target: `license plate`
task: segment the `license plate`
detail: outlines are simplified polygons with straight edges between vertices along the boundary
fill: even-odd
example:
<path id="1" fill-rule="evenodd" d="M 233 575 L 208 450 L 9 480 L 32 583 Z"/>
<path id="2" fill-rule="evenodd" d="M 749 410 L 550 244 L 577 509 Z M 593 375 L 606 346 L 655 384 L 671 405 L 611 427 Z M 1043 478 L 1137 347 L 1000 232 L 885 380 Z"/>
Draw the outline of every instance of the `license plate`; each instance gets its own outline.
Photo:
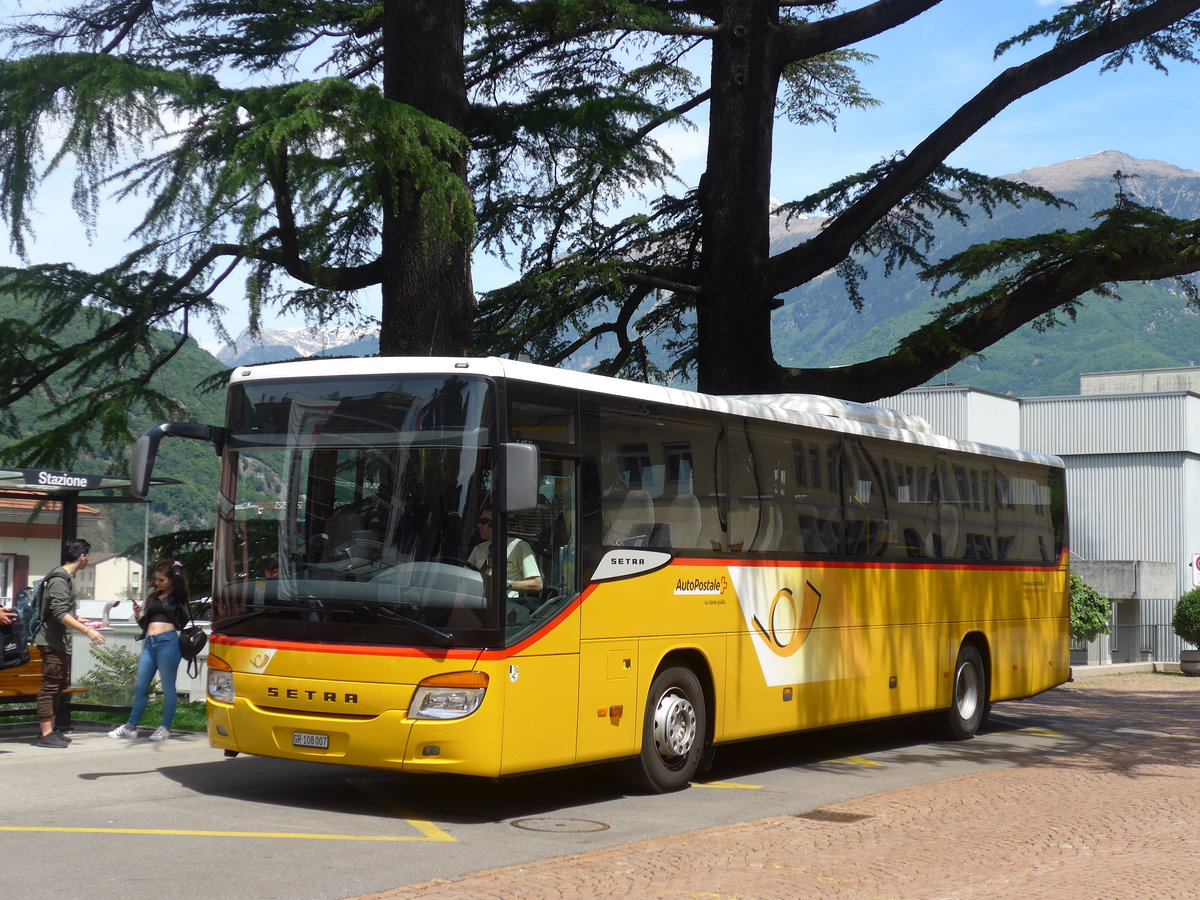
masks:
<path id="1" fill-rule="evenodd" d="M 328 749 L 329 743 L 329 736 L 325 734 L 298 732 L 293 732 L 293 746 L 323 749 Z"/>

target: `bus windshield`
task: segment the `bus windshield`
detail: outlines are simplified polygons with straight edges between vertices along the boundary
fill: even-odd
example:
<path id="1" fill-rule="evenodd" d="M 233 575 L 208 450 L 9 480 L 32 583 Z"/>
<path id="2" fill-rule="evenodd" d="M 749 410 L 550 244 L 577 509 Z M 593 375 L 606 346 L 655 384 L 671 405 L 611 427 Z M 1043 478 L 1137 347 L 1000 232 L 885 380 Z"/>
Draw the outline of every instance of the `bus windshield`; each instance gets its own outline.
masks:
<path id="1" fill-rule="evenodd" d="M 223 633 L 277 639 L 448 647 L 481 641 L 501 627 L 482 574 L 466 563 L 478 514 L 490 493 L 492 476 L 490 437 L 495 428 L 491 385 L 486 380 L 458 375 L 375 375 L 356 378 L 244 381 L 231 388 L 214 563 L 214 629 Z"/>

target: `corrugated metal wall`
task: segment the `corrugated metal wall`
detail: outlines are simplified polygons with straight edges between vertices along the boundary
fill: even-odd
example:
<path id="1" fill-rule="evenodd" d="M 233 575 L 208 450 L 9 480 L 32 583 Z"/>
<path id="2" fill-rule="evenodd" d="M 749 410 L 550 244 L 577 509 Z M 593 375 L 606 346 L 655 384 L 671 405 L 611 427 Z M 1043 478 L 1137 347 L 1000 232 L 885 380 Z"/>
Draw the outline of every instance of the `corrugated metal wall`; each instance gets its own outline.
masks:
<path id="1" fill-rule="evenodd" d="M 953 438 L 1018 448 L 1021 437 L 1021 403 L 1015 398 L 987 393 L 960 386 L 947 386 L 916 389 L 875 401 L 877 405 L 920 416 L 930 422 L 936 432 Z"/>
<path id="2" fill-rule="evenodd" d="M 1184 518 L 1183 458 L 1177 454 L 1141 454 L 1133 467 L 1125 457 L 1107 455 L 1067 457 L 1068 508 L 1070 516 L 1070 543 L 1072 551 L 1086 559 L 1177 561 L 1183 556 L 1181 525 Z"/>
<path id="3" fill-rule="evenodd" d="M 1191 419 L 1200 419 L 1199 397 L 1187 394 L 1164 394 L 1160 395 L 1096 395 L 1083 397 L 1033 398 L 1022 401 L 1021 448 L 1059 455 L 1141 453 L 1183 451 L 1189 448 L 1200 452 L 1200 433 Z"/>

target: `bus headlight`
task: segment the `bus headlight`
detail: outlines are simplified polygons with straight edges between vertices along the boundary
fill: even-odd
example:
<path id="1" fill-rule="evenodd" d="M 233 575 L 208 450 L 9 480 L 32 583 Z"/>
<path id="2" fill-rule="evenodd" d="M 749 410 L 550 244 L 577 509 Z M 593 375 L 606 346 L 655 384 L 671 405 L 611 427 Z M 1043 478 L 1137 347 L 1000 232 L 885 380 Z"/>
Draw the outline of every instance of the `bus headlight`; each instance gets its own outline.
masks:
<path id="1" fill-rule="evenodd" d="M 207 679 L 207 693 L 209 698 L 215 701 L 230 704 L 234 702 L 235 696 L 231 666 L 224 660 L 210 654 L 207 663 L 208 670 Z"/>
<path id="2" fill-rule="evenodd" d="M 469 715 L 481 706 L 487 688 L 488 676 L 482 672 L 473 671 L 436 675 L 421 681 L 415 690 L 408 712 L 409 718 L 422 719 L 458 719 Z"/>

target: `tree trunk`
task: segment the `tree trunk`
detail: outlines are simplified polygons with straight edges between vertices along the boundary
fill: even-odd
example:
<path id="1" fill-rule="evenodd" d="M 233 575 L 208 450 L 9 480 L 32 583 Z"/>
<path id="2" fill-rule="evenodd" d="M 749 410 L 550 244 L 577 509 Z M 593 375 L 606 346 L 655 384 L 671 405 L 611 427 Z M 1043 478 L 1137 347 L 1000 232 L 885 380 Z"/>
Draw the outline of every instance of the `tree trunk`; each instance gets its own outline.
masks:
<path id="1" fill-rule="evenodd" d="M 407 195 L 402 185 L 398 209 L 385 201 L 382 219 L 382 291 L 380 355 L 463 355 L 470 350 L 474 303 L 470 271 L 470 242 L 438 237 L 435 224 L 424 219 L 416 198 Z M 463 0 L 385 0 L 383 31 L 384 65 L 383 89 L 387 98 L 404 104 L 464 132 L 467 110 L 463 62 L 465 7 Z M 457 175 L 466 183 L 467 159 L 460 155 L 448 160 Z"/>
<path id="2" fill-rule="evenodd" d="M 701 183 L 702 224 L 701 281 L 697 302 L 698 386 L 701 391 L 724 394 L 775 391 L 783 375 L 772 354 L 770 313 L 775 302 L 764 286 L 763 265 L 769 254 L 768 218 L 773 127 L 779 72 L 773 61 L 774 43 L 778 36 L 778 3 L 773 0 L 723 0 L 719 35 L 713 40 L 708 169 Z"/>

